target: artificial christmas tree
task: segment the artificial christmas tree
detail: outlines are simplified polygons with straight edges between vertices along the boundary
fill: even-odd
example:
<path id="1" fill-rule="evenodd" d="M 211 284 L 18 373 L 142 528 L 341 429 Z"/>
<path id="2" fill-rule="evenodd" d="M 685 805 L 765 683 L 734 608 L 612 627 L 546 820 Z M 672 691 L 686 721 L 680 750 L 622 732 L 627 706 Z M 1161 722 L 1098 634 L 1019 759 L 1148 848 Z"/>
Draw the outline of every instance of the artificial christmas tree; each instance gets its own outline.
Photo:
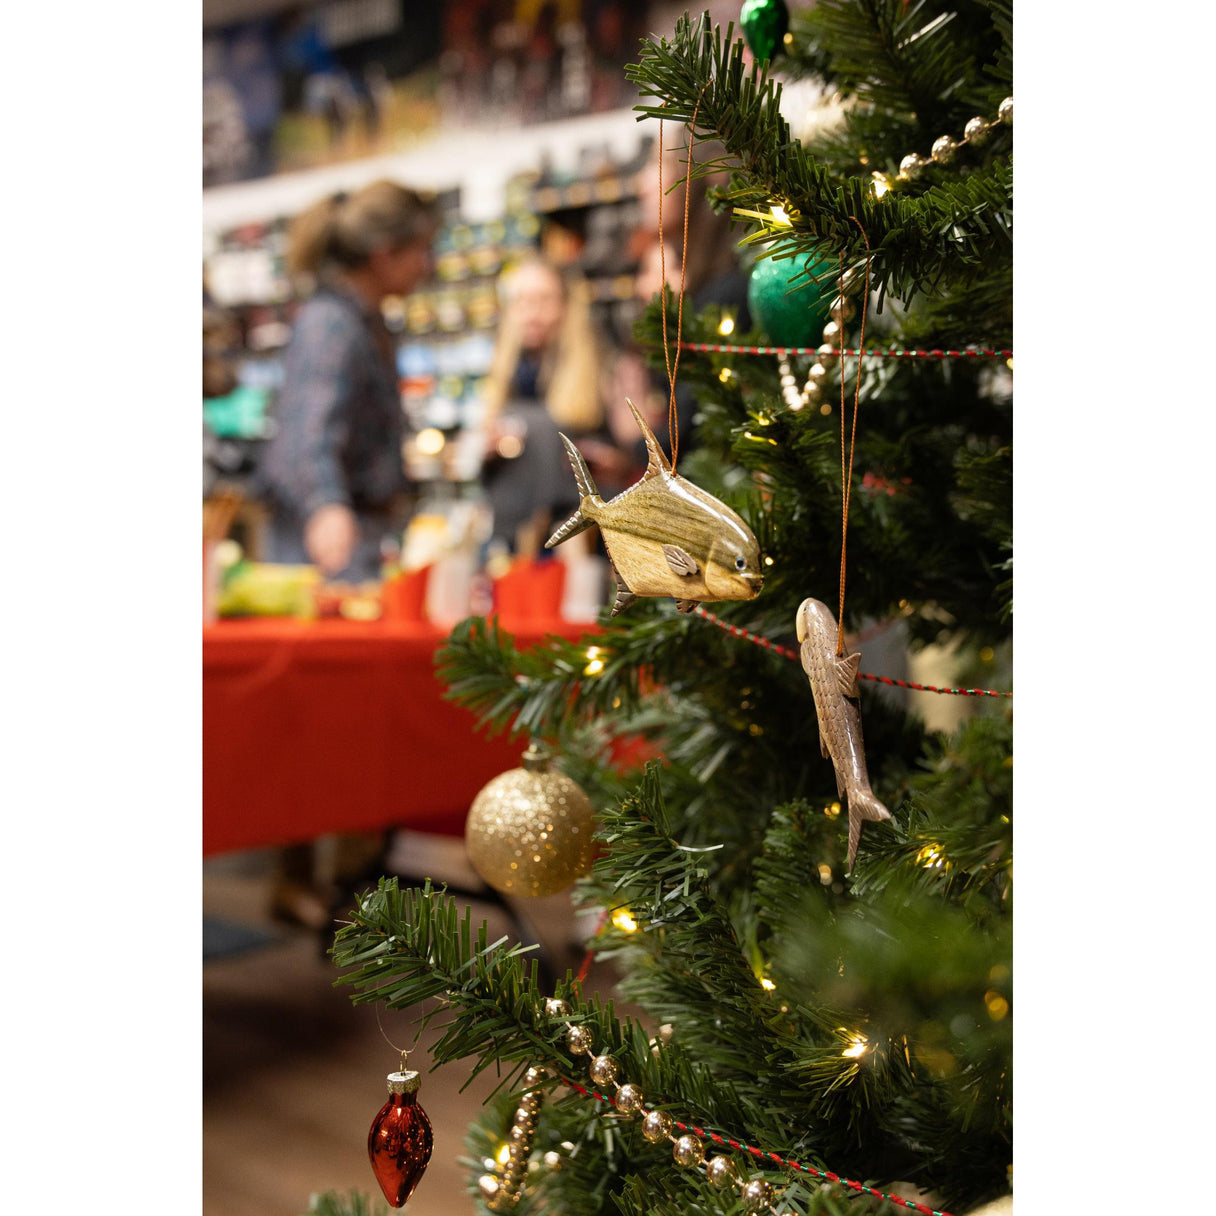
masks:
<path id="1" fill-rule="evenodd" d="M 597 810 L 600 853 L 575 898 L 606 913 L 590 949 L 619 972 L 619 992 L 642 1016 L 619 1020 L 611 1004 L 584 1001 L 573 978 L 546 992 L 519 945 L 491 945 L 447 895 L 385 881 L 358 902 L 334 949 L 355 998 L 399 1009 L 436 997 L 446 1024 L 432 1056 L 500 1070 L 503 1093 L 469 1134 L 471 1202 L 520 1213 L 969 1212 L 1002 1198 L 1011 1188 L 1011 1036 L 1012 772 L 1008 656 L 1011 610 L 1011 17 L 1006 4 L 825 0 L 794 12 L 776 71 L 814 74 L 845 99 L 842 124 L 800 143 L 779 111 L 779 87 L 729 31 L 686 16 L 669 37 L 644 44 L 630 75 L 669 134 L 695 119 L 695 140 L 716 139 L 734 175 L 712 198 L 739 217 L 747 251 L 784 255 L 812 310 L 830 290 L 826 340 L 777 351 L 760 331 L 723 346 L 714 309 L 684 317 L 682 378 L 699 397 L 698 443 L 681 470 L 746 520 L 764 555 L 760 596 L 680 613 L 670 599 L 638 599 L 623 616 L 602 615 L 593 645 L 557 642 L 523 653 L 491 623 L 471 619 L 454 629 L 439 669 L 455 698 L 481 712 L 486 726 L 547 740 Z M 947 736 L 881 695 L 860 634 L 899 627 L 914 646 L 953 645 L 974 710 Z M 850 842 L 850 803 L 816 723 L 829 692 L 865 721 L 865 763 L 877 811 Z M 834 653 L 828 636 L 811 682 L 799 662 L 799 606 L 812 598 L 840 631 Z M 504 1186 L 483 1168 L 501 1150 L 526 1091 L 528 1170 L 518 1150 Z M 673 309 L 654 304 L 638 328 L 660 365 Z M 641 771 L 611 763 L 614 742 L 634 737 L 659 756 Z"/>

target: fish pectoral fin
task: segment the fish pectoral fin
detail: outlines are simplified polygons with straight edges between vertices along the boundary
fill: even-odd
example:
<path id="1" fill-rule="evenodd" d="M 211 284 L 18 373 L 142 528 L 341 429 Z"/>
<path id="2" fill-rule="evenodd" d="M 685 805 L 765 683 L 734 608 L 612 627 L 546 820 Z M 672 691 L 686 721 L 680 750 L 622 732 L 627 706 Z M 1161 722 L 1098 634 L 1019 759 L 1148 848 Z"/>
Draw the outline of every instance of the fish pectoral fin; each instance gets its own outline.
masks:
<path id="1" fill-rule="evenodd" d="M 551 537 L 545 542 L 545 548 L 549 549 L 571 537 L 580 533 L 590 527 L 594 521 L 584 515 L 580 508 L 555 530 Z"/>
<path id="2" fill-rule="evenodd" d="M 662 550 L 672 571 L 680 577 L 690 577 L 700 572 L 700 567 L 695 558 L 684 549 L 677 545 L 663 544 Z"/>
<path id="3" fill-rule="evenodd" d="M 694 600 L 676 599 L 676 607 L 678 612 L 686 614 L 693 612 L 699 606 L 700 602 Z"/>
<path id="4" fill-rule="evenodd" d="M 861 656 L 859 652 L 836 659 L 836 667 L 838 688 L 845 697 L 855 697 L 859 695 L 858 690 L 857 677 Z"/>

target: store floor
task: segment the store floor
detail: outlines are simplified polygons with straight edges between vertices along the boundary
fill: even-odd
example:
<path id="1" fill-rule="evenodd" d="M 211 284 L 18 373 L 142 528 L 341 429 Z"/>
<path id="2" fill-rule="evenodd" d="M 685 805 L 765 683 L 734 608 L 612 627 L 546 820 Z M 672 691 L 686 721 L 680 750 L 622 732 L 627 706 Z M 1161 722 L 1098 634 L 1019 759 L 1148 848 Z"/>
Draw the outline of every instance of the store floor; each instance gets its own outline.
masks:
<path id="1" fill-rule="evenodd" d="M 374 1005 L 353 1006 L 349 988 L 332 986 L 338 970 L 322 952 L 316 932 L 275 923 L 268 914 L 274 854 L 260 851 L 211 859 L 204 864 L 203 1073 L 203 1216 L 303 1216 L 313 1194 L 330 1190 L 380 1196 L 366 1156 L 368 1126 L 386 1097 L 385 1077 L 400 1061 L 381 1033 Z M 466 1130 L 496 1083 L 491 1070 L 460 1091 L 471 1070 L 462 1060 L 429 1073 L 427 1049 L 440 1032 L 426 1032 L 411 1063 L 423 1073 L 420 1099 L 435 1129 L 435 1150 L 427 1172 L 407 1207 L 411 1216 L 468 1216 L 474 1211 L 461 1158 Z M 580 966 L 584 953 L 577 943 L 588 922 L 575 920 L 567 893 L 528 905 L 533 940 L 541 941 L 559 971 Z M 461 841 L 427 841 L 423 853 L 415 837 L 410 855 L 437 879 L 472 885 Z M 385 1035 L 407 1047 L 414 1037 L 413 1013 L 380 1011 Z M 474 903 L 474 919 L 487 919 L 491 938 L 517 931 L 501 908 Z M 608 992 L 614 976 L 600 964 L 590 975 L 586 992 Z"/>

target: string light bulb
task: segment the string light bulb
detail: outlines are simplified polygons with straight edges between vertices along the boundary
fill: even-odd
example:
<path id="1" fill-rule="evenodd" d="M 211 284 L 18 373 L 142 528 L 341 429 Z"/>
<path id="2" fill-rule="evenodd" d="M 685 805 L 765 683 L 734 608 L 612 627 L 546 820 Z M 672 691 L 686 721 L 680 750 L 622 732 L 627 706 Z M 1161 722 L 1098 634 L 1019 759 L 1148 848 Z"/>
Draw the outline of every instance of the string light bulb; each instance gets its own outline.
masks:
<path id="1" fill-rule="evenodd" d="M 891 188 L 891 181 L 886 175 L 879 171 L 872 171 L 872 177 L 874 194 L 876 198 L 882 198 Z"/>
<path id="2" fill-rule="evenodd" d="M 842 1053 L 842 1057 L 855 1059 L 860 1058 L 868 1048 L 868 1041 L 863 1034 L 852 1034 L 850 1037 L 850 1044 Z"/>
<path id="3" fill-rule="evenodd" d="M 728 313 L 723 315 L 719 323 L 718 329 L 718 333 L 723 336 L 728 336 L 734 332 L 735 328 L 735 317 Z"/>
<path id="4" fill-rule="evenodd" d="M 594 676 L 600 674 L 604 669 L 604 661 L 599 657 L 601 649 L 595 646 L 590 646 L 587 651 L 587 656 L 588 662 L 584 668 L 584 675 L 589 676 Z"/>
<path id="5" fill-rule="evenodd" d="M 611 920 L 615 927 L 625 932 L 635 932 L 638 928 L 638 924 L 626 908 L 619 908 L 613 912 Z"/>
<path id="6" fill-rule="evenodd" d="M 946 865 L 945 857 L 939 844 L 929 844 L 922 847 L 916 855 L 916 863 L 924 868 L 941 868 Z"/>
<path id="7" fill-rule="evenodd" d="M 775 203 L 770 205 L 770 210 L 773 222 L 780 225 L 788 227 L 792 225 L 787 212 L 781 203 Z"/>

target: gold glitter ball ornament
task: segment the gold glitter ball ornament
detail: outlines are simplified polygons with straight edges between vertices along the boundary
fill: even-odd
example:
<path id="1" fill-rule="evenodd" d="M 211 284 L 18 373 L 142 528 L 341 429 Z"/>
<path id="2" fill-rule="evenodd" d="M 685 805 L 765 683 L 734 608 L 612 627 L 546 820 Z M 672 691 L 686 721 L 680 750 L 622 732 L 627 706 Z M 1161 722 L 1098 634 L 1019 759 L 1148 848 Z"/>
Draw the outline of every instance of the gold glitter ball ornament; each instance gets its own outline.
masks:
<path id="1" fill-rule="evenodd" d="M 652 1110 L 645 1115 L 642 1125 L 642 1133 L 645 1139 L 653 1144 L 665 1139 L 670 1135 L 673 1124 L 672 1118 L 666 1111 Z"/>
<path id="2" fill-rule="evenodd" d="M 709 1181 L 716 1189 L 725 1189 L 738 1185 L 739 1180 L 737 1171 L 731 1159 L 726 1156 L 715 1156 L 709 1160 L 706 1166 L 706 1173 Z"/>
<path id="3" fill-rule="evenodd" d="M 524 755 L 522 767 L 494 777 L 475 797 L 466 822 L 466 846 L 470 863 L 485 882 L 502 894 L 527 897 L 544 897 L 564 890 L 590 869 L 593 849 L 593 812 L 587 797 L 574 781 L 549 767 L 550 755 L 534 743 Z"/>

